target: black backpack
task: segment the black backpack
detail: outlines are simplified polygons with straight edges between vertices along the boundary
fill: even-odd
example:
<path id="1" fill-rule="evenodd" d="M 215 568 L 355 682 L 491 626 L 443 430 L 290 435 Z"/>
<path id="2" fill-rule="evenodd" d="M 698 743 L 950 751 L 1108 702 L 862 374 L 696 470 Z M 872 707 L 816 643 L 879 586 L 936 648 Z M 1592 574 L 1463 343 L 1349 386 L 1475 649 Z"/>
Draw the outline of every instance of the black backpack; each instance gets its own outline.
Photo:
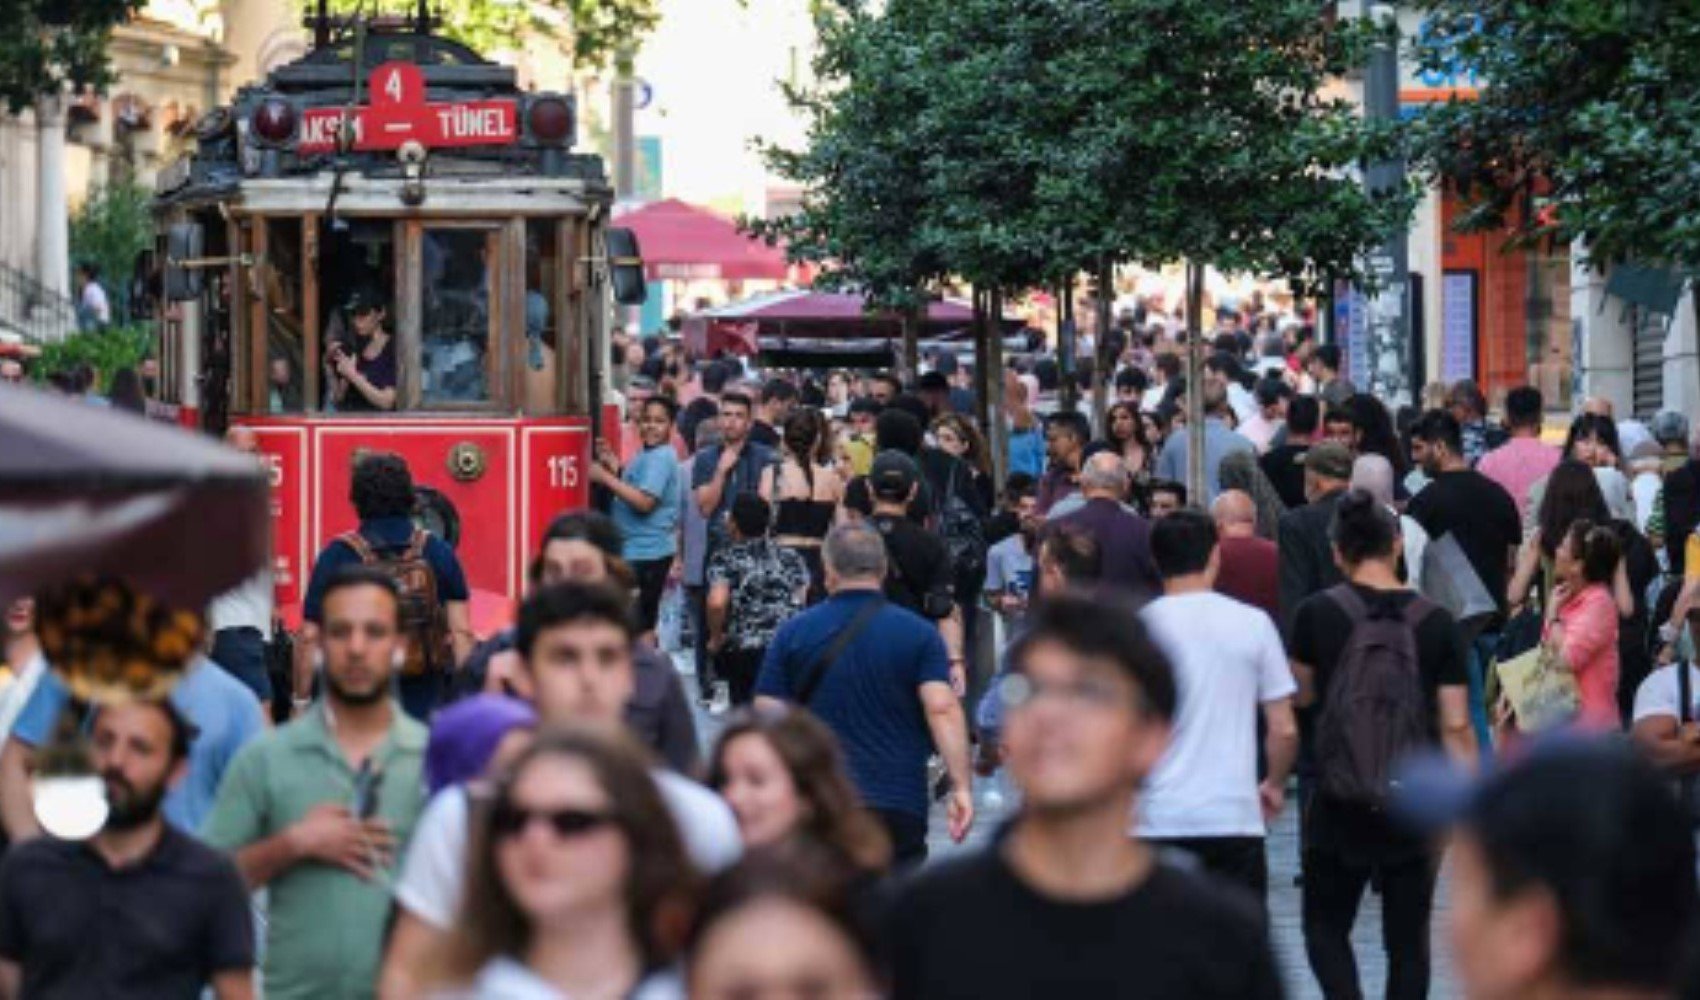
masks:
<path id="1" fill-rule="evenodd" d="M 1379 810 L 1386 808 L 1393 783 L 1393 770 L 1403 757 L 1430 744 L 1428 709 L 1423 692 L 1415 629 L 1437 606 L 1417 596 L 1398 614 L 1385 607 L 1371 608 L 1350 584 L 1340 584 L 1326 591 L 1348 614 L 1352 627 L 1339 661 L 1331 675 L 1317 728 L 1315 746 L 1320 790 L 1331 798 Z"/>
<path id="2" fill-rule="evenodd" d="M 962 463 L 958 460 L 951 463 L 949 480 L 935 511 L 935 527 L 944 541 L 952 562 L 953 569 L 958 578 L 977 578 L 985 572 L 987 552 L 982 516 L 977 513 L 962 490 Z"/>

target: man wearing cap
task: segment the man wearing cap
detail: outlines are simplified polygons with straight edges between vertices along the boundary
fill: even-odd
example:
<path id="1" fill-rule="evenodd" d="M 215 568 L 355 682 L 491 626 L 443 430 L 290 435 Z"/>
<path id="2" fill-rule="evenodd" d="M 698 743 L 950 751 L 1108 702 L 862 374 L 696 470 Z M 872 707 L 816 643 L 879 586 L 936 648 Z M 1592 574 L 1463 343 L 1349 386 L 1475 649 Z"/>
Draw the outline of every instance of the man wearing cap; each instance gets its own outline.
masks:
<path id="1" fill-rule="evenodd" d="M 398 364 L 393 336 L 384 328 L 386 310 L 376 293 L 361 289 L 351 296 L 348 306 L 354 338 L 351 344 L 333 338 L 326 353 L 326 365 L 330 375 L 331 397 L 337 409 L 343 412 L 391 411 L 397 406 Z"/>
<path id="2" fill-rule="evenodd" d="M 1333 558 L 1329 529 L 1339 500 L 1350 483 L 1354 460 L 1349 450 L 1335 442 L 1325 441 L 1311 447 L 1304 455 L 1305 495 L 1309 503 L 1281 515 L 1278 527 L 1279 585 L 1280 623 L 1284 634 L 1289 634 L 1294 613 L 1301 602 L 1310 595 L 1339 583 L 1343 578 Z"/>
<path id="3" fill-rule="evenodd" d="M 872 465 L 869 481 L 873 510 L 868 522 L 878 531 L 885 544 L 889 567 L 883 587 L 888 600 L 936 624 L 947 648 L 952 682 L 960 693 L 964 688 L 965 656 L 960 624 L 954 602 L 954 574 L 949 552 L 940 536 L 930 532 L 907 516 L 908 508 L 919 490 L 920 472 L 914 460 L 901 452 L 890 450 L 879 453 Z"/>

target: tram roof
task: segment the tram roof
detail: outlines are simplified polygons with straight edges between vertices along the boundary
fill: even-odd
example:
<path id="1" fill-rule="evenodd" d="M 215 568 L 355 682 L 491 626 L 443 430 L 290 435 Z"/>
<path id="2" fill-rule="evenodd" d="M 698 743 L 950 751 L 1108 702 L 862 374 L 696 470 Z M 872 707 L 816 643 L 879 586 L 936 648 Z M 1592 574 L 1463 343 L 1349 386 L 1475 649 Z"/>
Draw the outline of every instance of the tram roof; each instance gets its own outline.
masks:
<path id="1" fill-rule="evenodd" d="M 571 95 L 522 91 L 513 68 L 489 61 L 464 44 L 407 26 L 400 30 L 375 26 L 359 39 L 349 31 L 272 72 L 264 80 L 242 86 L 229 104 L 210 111 L 195 125 L 195 149 L 160 173 L 155 206 L 264 200 L 271 203 L 305 202 L 322 190 L 325 198 L 340 172 L 340 208 L 395 211 L 404 169 L 394 148 L 339 151 L 310 146 L 306 138 L 308 117 L 315 116 L 322 134 L 326 114 L 365 113 L 373 99 L 367 81 L 379 67 L 400 64 L 416 67 L 422 88 L 415 111 L 503 105 L 504 141 L 427 148 L 428 162 L 422 176 L 434 212 L 440 191 L 467 210 L 495 199 L 535 207 L 539 196 L 564 195 L 584 204 L 611 204 L 612 194 L 601 157 L 572 151 L 578 110 Z M 544 101 L 566 107 L 569 124 L 564 138 L 547 138 L 536 130 L 531 111 Z M 294 129 L 290 139 L 267 142 L 256 130 L 258 112 L 283 108 Z"/>

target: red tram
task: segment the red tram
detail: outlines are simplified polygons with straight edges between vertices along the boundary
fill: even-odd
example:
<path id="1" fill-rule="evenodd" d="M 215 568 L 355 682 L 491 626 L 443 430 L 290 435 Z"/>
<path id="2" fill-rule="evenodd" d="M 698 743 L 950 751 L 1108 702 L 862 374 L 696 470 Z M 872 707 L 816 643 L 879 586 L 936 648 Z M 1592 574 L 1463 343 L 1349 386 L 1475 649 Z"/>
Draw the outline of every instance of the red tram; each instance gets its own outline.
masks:
<path id="1" fill-rule="evenodd" d="M 422 488 L 422 516 L 458 550 L 474 591 L 474 622 L 506 609 L 521 590 L 526 555 L 555 513 L 585 504 L 613 301 L 641 302 L 643 281 L 629 233 L 606 229 L 613 195 L 599 157 L 575 152 L 576 106 L 570 95 L 521 91 L 513 71 L 435 34 L 424 11 L 414 18 L 336 25 L 321 13 L 312 52 L 248 87 L 196 125 L 197 149 L 161 175 L 156 203 L 162 249 L 161 381 L 187 420 L 216 433 L 235 423 L 253 427 L 273 470 L 276 605 L 287 623 L 297 625 L 310 560 L 324 543 L 356 523 L 348 495 L 353 462 L 366 448 L 403 454 Z"/>

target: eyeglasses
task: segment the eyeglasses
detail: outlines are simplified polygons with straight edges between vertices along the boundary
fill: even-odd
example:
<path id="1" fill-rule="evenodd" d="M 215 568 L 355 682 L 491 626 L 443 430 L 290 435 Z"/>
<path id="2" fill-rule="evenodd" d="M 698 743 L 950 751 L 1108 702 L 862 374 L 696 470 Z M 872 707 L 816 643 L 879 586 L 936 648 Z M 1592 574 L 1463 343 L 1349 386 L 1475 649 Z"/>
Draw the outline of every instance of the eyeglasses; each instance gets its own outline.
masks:
<path id="1" fill-rule="evenodd" d="M 614 822 L 614 818 L 609 814 L 569 808 L 557 810 L 535 810 L 527 809 L 510 802 L 497 802 L 491 817 L 492 832 L 497 839 L 507 839 L 519 836 L 529 829 L 534 821 L 545 820 L 558 838 L 569 839 L 595 831 Z"/>
<path id="2" fill-rule="evenodd" d="M 1043 698 L 1054 698 L 1070 708 L 1108 709 L 1124 704 L 1127 700 L 1125 690 L 1108 681 L 1090 678 L 1067 683 L 1039 682 L 1021 674 L 1008 674 L 998 684 L 998 694 L 1004 705 L 1012 711 L 1032 706 Z"/>

